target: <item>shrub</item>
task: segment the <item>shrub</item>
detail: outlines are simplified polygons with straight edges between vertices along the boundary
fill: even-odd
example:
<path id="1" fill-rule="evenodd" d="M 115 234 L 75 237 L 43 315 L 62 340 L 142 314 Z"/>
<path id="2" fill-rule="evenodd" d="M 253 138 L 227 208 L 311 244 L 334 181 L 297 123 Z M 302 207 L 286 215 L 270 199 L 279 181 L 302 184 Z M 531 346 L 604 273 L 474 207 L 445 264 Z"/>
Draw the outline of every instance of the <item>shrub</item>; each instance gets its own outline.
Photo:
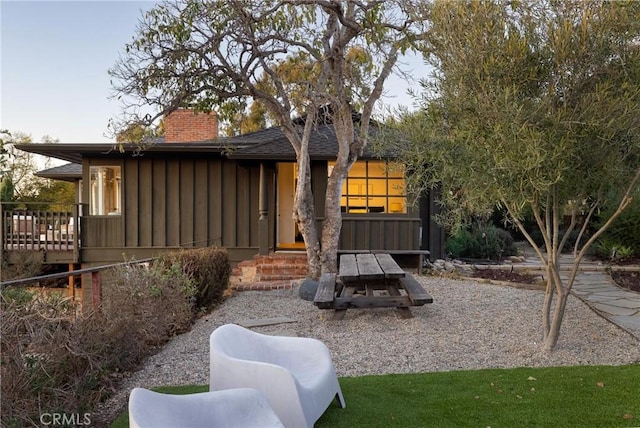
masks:
<path id="1" fill-rule="evenodd" d="M 2 291 L 1 299 L 2 311 L 1 359 L 2 393 L 1 413 L 3 426 L 41 426 L 39 416 L 44 413 L 62 412 L 72 414 L 88 412 L 91 404 L 101 397 L 105 387 L 104 360 L 109 357 L 105 351 L 97 352 L 96 348 L 105 346 L 105 336 L 99 332 L 106 325 L 91 316 L 72 321 L 76 310 L 67 298 L 56 293 L 34 294 L 23 289 L 8 289 Z M 111 351 L 113 360 L 117 360 L 117 347 Z M 87 346 L 87 340 L 95 346 Z"/>
<path id="2" fill-rule="evenodd" d="M 225 252 L 215 249 L 180 251 L 180 256 L 168 257 L 149 265 L 123 265 L 103 274 L 103 303 L 101 311 L 77 316 L 77 309 L 65 295 L 33 293 L 21 288 L 9 288 L 0 293 L 2 319 L 0 335 L 1 404 L 2 426 L 40 426 L 40 415 L 44 413 L 85 414 L 109 394 L 117 380 L 115 374 L 129 371 L 137 367 L 142 360 L 172 336 L 188 329 L 194 318 L 194 306 L 199 294 L 203 300 L 217 301 L 228 283 L 229 265 Z"/>
<path id="3" fill-rule="evenodd" d="M 223 296 L 229 285 L 229 280 L 231 273 L 231 264 L 226 250 L 221 248 L 213 247 L 183 250 L 167 254 L 161 259 L 161 263 L 168 266 L 175 265 L 181 266 L 183 273 L 192 278 L 195 289 L 195 304 L 197 308 L 208 308 L 222 300 Z"/>
<path id="4" fill-rule="evenodd" d="M 569 253 L 573 251 L 576 241 L 580 234 L 580 227 L 576 227 L 571 231 L 563 248 L 562 249 L 563 253 Z M 532 229 L 529 233 L 534 242 L 540 247 L 544 249 L 545 245 L 544 238 L 542 233 L 536 225 L 535 229 Z M 590 236 L 589 231 L 581 237 L 580 246 L 584 245 Z M 566 229 L 559 229 L 559 238 L 561 241 L 566 233 Z"/>
<path id="5" fill-rule="evenodd" d="M 461 230 L 447 239 L 445 245 L 445 249 L 452 257 L 482 259 L 494 260 L 498 260 L 503 257 L 517 254 L 517 249 L 510 233 L 493 225 L 487 225 L 479 223 L 474 223 L 468 228 Z"/>
<path id="6" fill-rule="evenodd" d="M 120 266 L 114 269 L 112 277 L 106 281 L 109 285 L 103 294 L 102 314 L 118 324 L 121 319 L 128 320 L 130 324 L 130 328 L 137 332 L 137 339 L 152 347 L 163 343 L 170 337 L 186 330 L 192 323 L 194 314 L 193 305 L 195 293 L 194 280 L 184 273 L 178 262 L 170 263 L 156 263 L 139 265 L 129 264 Z"/>
<path id="7" fill-rule="evenodd" d="M 616 241 L 614 241 L 609 238 L 600 238 L 593 247 L 593 253 L 598 257 L 604 259 L 608 259 L 612 261 L 619 261 L 630 257 L 635 253 L 631 247 L 625 246 Z"/>
<path id="8" fill-rule="evenodd" d="M 44 253 L 40 252 L 23 250 L 20 250 L 15 252 L 19 254 L 16 258 L 16 264 L 9 264 L 7 260 L 7 253 L 3 253 L 0 271 L 0 281 L 6 281 L 15 279 L 28 278 L 42 274 Z"/>
<path id="9" fill-rule="evenodd" d="M 610 243 L 620 247 L 627 247 L 634 252 L 640 252 L 640 195 L 636 194 L 630 205 L 609 227 L 600 238 L 601 242 Z M 608 206 L 600 215 L 597 222 L 598 226 L 602 225 L 608 219 L 615 209 L 615 206 Z M 619 200 L 619 196 L 618 198 L 611 200 Z"/>

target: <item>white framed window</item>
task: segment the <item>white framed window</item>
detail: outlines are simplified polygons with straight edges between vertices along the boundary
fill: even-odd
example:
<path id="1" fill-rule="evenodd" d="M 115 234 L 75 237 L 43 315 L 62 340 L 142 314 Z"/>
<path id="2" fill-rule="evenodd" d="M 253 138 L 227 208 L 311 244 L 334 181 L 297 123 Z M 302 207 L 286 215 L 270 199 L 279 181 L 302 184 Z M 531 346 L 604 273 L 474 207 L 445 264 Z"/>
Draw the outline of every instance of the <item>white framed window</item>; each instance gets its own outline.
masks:
<path id="1" fill-rule="evenodd" d="M 122 206 L 121 197 L 121 166 L 90 166 L 90 215 L 120 215 Z"/>

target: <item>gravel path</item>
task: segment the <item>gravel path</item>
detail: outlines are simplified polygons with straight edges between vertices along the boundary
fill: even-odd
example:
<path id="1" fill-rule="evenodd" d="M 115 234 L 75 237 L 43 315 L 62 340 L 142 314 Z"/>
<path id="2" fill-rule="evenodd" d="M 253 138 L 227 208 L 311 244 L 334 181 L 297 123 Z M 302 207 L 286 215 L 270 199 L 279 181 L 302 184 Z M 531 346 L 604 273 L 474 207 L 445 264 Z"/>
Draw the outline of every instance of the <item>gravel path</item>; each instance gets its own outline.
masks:
<path id="1" fill-rule="evenodd" d="M 222 324 L 262 318 L 289 317 L 297 322 L 253 328 L 260 333 L 312 337 L 322 340 L 332 353 L 338 376 L 357 376 L 371 374 L 427 372 L 469 369 L 579 365 L 616 365 L 640 362 L 640 341 L 600 316 L 574 296 L 569 299 L 558 345 L 551 354 L 540 351 L 542 292 L 470 281 L 461 281 L 432 277 L 420 277 L 419 281 L 434 298 L 434 304 L 410 308 L 415 318 L 402 320 L 395 309 L 348 310 L 343 321 L 329 321 L 333 311 L 319 310 L 312 303 L 300 299 L 296 290 L 250 291 L 238 293 L 206 316 L 198 320 L 191 331 L 175 338 L 158 353 L 147 360 L 143 369 L 124 379 L 120 389 L 97 413 L 101 419 L 110 420 L 125 408 L 129 392 L 134 386 L 151 387 L 163 385 L 208 384 L 209 353 L 208 342 L 210 333 Z"/>

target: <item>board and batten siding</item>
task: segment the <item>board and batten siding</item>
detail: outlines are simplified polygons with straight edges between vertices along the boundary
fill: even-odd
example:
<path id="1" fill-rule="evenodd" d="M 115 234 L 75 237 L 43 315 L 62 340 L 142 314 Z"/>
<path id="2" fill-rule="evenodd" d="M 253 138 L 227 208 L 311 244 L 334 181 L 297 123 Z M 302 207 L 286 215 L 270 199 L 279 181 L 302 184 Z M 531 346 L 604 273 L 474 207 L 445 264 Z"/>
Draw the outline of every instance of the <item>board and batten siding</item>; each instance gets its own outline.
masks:
<path id="1" fill-rule="evenodd" d="M 258 245 L 258 208 L 259 166 L 217 158 L 196 158 L 190 157 L 157 158 L 149 157 L 127 158 L 121 159 L 122 171 L 123 216 L 95 216 L 85 217 L 85 228 L 87 232 L 83 246 L 86 250 L 97 254 L 85 254 L 92 260 L 103 258 L 107 262 L 118 253 L 117 248 L 130 255 L 149 256 L 152 252 L 165 249 L 216 246 L 245 249 L 250 253 L 255 253 Z M 106 249 L 101 258 L 98 246 Z"/>
<path id="2" fill-rule="evenodd" d="M 259 169 L 220 159 L 129 159 L 125 160 L 123 177 L 125 198 L 124 205 L 125 247 L 201 247 L 205 246 L 240 247 L 256 247 L 258 243 L 257 230 Z"/>
<path id="3" fill-rule="evenodd" d="M 343 216 L 339 248 L 344 251 L 353 250 L 413 250 L 420 249 L 420 233 L 421 219 L 417 217 L 374 215 L 370 216 Z"/>

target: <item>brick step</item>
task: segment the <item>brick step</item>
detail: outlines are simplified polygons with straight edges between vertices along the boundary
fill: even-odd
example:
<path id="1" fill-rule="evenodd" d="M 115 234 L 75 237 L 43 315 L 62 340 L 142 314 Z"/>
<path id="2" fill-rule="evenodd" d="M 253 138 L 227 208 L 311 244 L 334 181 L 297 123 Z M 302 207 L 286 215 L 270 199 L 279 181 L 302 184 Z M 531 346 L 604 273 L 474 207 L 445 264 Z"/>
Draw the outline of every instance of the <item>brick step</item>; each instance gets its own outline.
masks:
<path id="1" fill-rule="evenodd" d="M 256 277 L 254 281 L 252 283 L 272 282 L 277 281 L 286 281 L 299 280 L 305 278 L 306 275 L 295 276 L 289 275 L 267 275 L 269 276 L 264 276 Z"/>
<path id="2" fill-rule="evenodd" d="M 306 254 L 291 254 L 273 253 L 268 255 L 260 255 L 254 256 L 253 260 L 246 260 L 237 264 L 232 273 L 231 283 L 235 285 L 241 283 L 245 284 L 250 282 L 273 281 L 286 280 L 304 278 L 307 272 L 307 261 Z"/>
<path id="3" fill-rule="evenodd" d="M 307 259 L 306 255 L 292 254 L 271 254 L 269 255 L 262 255 L 254 256 L 253 262 L 258 265 L 263 264 L 301 264 L 306 265 Z"/>
<path id="4" fill-rule="evenodd" d="M 306 272 L 307 267 L 306 264 L 283 263 L 279 264 L 259 264 L 255 265 L 256 273 L 267 273 L 271 271 L 278 270 L 297 270 L 302 269 Z"/>

